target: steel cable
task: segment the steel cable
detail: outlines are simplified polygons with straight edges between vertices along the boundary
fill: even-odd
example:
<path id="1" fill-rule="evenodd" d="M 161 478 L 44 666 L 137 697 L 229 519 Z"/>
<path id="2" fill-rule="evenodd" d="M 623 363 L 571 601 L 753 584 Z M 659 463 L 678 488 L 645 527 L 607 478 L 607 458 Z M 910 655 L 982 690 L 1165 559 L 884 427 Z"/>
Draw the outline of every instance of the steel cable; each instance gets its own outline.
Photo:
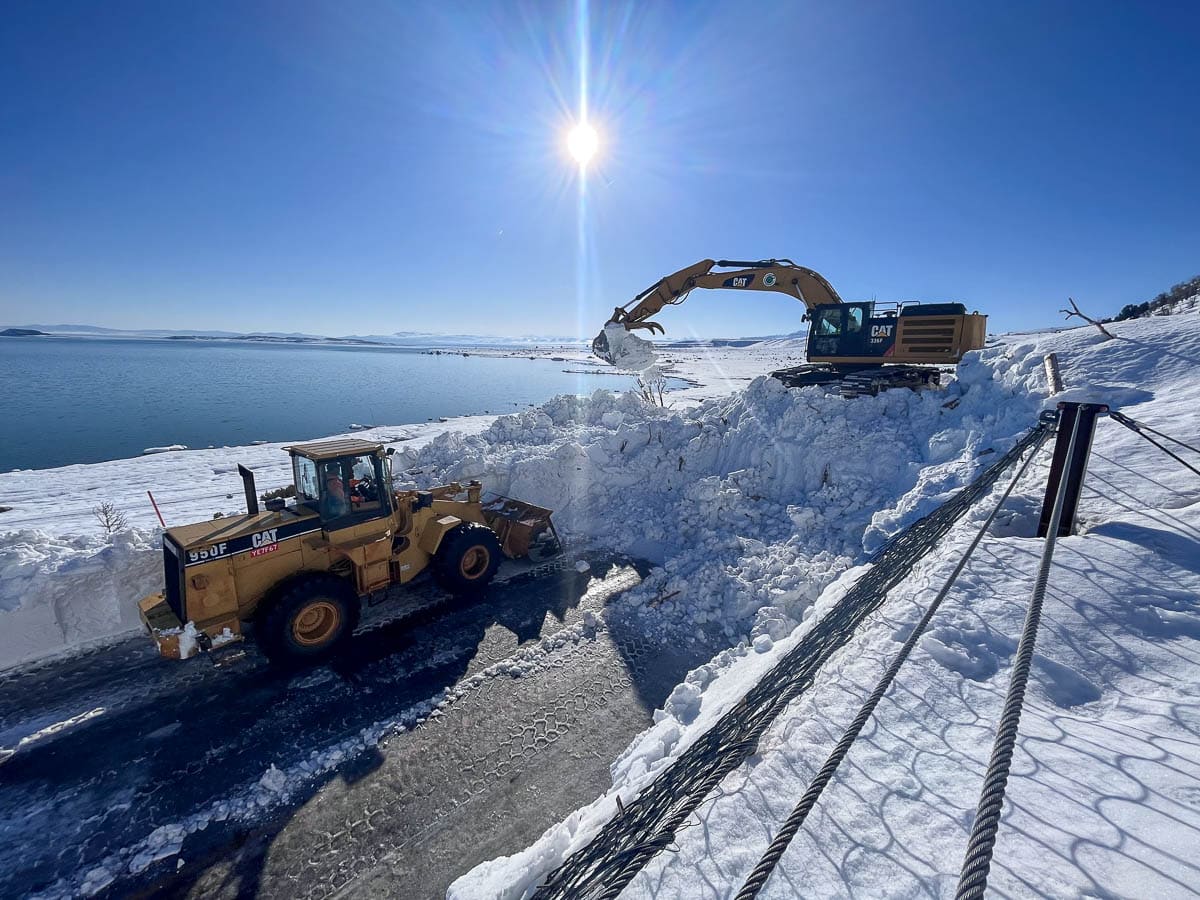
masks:
<path id="1" fill-rule="evenodd" d="M 1148 431 L 1176 444 L 1197 453 L 1200 453 L 1200 449 L 1176 438 L 1155 429 L 1147 424 L 1119 412 L 1109 410 L 1110 417 L 1115 419 L 1123 424 L 1134 427 L 1137 430 Z"/>
<path id="2" fill-rule="evenodd" d="M 782 710 L 808 688 L 829 656 L 848 641 L 861 621 L 882 603 L 888 591 L 906 577 L 914 565 L 1032 444 L 1045 438 L 1046 424 L 1036 425 L 986 471 L 935 510 L 899 533 L 872 557 L 870 567 L 814 628 L 729 710 L 603 827 L 597 835 L 563 862 L 534 893 L 536 898 L 615 898 L 649 860 L 673 841 L 676 832 L 717 784 L 756 750 L 758 740 Z"/>
<path id="3" fill-rule="evenodd" d="M 765 884 L 786 850 L 876 708 L 968 562 L 1002 507 L 1042 446 L 1047 433 L 1043 433 L 976 534 L 945 583 L 896 655 L 892 662 L 803 795 L 737 894 L 735 900 L 754 900 Z"/>
<path id="4" fill-rule="evenodd" d="M 1110 417 L 1126 427 L 1198 475 L 1200 475 L 1200 470 L 1183 459 L 1172 451 L 1144 433 L 1147 431 L 1199 454 L 1200 450 L 1184 442 L 1156 430 L 1121 413 L 1114 411 L 1109 411 Z"/>
<path id="5" fill-rule="evenodd" d="M 1068 479 L 1064 477 L 1060 480 L 1036 579 L 1021 634 L 1008 690 L 960 874 L 955 900 L 981 900 L 985 892 L 1021 715 L 1048 578 L 1065 503 Z M 1072 460 L 1083 417 L 1074 419 L 1065 459 Z"/>

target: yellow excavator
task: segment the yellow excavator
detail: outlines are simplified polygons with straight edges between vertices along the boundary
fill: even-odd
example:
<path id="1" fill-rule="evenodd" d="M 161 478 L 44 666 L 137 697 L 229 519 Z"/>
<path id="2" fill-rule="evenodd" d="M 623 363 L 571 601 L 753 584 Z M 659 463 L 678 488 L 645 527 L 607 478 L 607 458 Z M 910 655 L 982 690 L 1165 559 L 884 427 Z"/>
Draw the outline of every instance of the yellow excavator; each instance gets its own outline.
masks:
<path id="1" fill-rule="evenodd" d="M 898 387 L 920 390 L 940 384 L 940 366 L 956 365 L 966 352 L 984 347 L 987 315 L 968 313 L 962 303 L 911 303 L 845 302 L 823 276 L 788 259 L 746 261 L 705 259 L 661 279 L 618 308 L 593 343 L 594 354 L 612 364 L 620 364 L 611 339 L 613 326 L 666 333 L 660 324 L 650 319 L 666 306 L 682 304 L 693 288 L 780 292 L 800 301 L 808 308 L 802 320 L 810 322 L 807 346 L 808 363 L 769 373 L 788 386 L 836 385 L 846 398 Z"/>

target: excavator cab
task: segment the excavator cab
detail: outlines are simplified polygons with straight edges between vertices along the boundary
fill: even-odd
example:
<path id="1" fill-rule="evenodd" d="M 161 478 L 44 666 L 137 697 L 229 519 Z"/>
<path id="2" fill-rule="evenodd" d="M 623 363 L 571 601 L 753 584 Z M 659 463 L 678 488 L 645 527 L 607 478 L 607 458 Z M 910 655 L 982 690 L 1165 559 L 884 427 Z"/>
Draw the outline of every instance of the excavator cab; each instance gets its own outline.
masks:
<path id="1" fill-rule="evenodd" d="M 807 353 L 810 359 L 815 355 L 822 356 L 863 356 L 868 354 L 868 338 L 873 304 L 868 302 L 857 302 L 819 306 L 812 312 Z"/>

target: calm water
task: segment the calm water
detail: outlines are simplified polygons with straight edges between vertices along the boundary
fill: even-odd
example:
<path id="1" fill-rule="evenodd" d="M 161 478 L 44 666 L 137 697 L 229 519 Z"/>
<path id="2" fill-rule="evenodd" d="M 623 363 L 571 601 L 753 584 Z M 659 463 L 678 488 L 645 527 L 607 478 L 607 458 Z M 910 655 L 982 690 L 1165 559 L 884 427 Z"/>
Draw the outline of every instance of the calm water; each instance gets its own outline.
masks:
<path id="1" fill-rule="evenodd" d="M 306 439 L 347 431 L 350 423 L 391 425 L 422 422 L 442 416 L 512 412 L 562 393 L 589 394 L 598 388 L 626 390 L 635 384 L 629 376 L 566 374 L 562 370 L 578 364 L 521 358 L 434 356 L 407 349 L 248 344 L 229 342 L 42 337 L 0 339 L 0 470 L 39 468 L 136 456 L 146 447 L 183 444 L 191 448 Z"/>

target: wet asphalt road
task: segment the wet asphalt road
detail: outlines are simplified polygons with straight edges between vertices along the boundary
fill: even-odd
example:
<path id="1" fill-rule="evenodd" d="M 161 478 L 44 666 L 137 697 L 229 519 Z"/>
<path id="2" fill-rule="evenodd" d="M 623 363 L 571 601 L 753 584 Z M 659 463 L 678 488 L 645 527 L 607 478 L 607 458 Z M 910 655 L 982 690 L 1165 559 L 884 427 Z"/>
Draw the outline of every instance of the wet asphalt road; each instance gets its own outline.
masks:
<path id="1" fill-rule="evenodd" d="M 478 862 L 522 848 L 556 821 L 609 787 L 608 765 L 689 669 L 707 660 L 713 649 L 648 635 L 617 613 L 527 660 L 528 648 L 604 609 L 641 579 L 639 563 L 590 555 L 592 572 L 580 575 L 569 565 L 494 585 L 483 601 L 450 601 L 431 586 L 404 594 L 399 617 L 359 634 L 345 660 L 303 673 L 272 670 L 251 647 L 244 658 L 217 668 L 206 658 L 181 663 L 159 659 L 143 637 L 40 669 L 0 675 L 0 815 L 0 896 L 71 895 L 90 885 L 106 896 L 271 897 L 442 897 L 449 882 Z M 445 689 L 457 694 L 426 723 L 396 734 Z M 271 765 L 285 772 L 333 758 L 275 792 Z M 507 660 L 514 671 L 495 673 Z"/>

